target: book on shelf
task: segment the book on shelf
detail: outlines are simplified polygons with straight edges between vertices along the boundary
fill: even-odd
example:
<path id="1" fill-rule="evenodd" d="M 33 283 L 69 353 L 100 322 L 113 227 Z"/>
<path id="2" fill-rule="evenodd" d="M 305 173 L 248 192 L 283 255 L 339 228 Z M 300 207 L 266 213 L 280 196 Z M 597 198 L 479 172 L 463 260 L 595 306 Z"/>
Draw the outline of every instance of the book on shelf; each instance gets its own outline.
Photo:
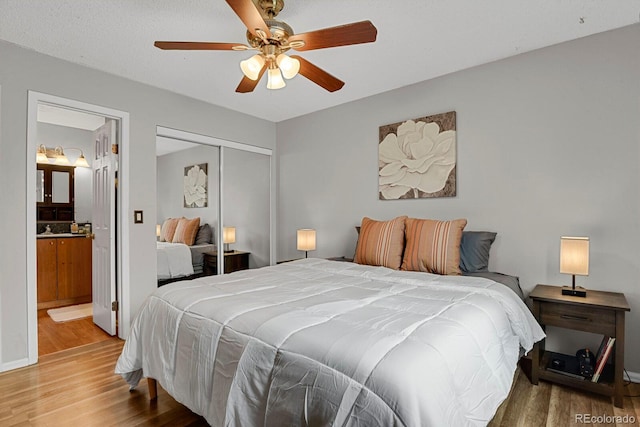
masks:
<path id="1" fill-rule="evenodd" d="M 607 337 L 605 336 L 603 340 L 603 344 L 606 340 L 606 344 L 600 346 L 596 360 L 596 364 L 594 368 L 594 373 L 591 380 L 593 382 L 598 382 L 604 368 L 613 350 L 613 346 L 615 342 L 616 338 L 612 337 Z"/>

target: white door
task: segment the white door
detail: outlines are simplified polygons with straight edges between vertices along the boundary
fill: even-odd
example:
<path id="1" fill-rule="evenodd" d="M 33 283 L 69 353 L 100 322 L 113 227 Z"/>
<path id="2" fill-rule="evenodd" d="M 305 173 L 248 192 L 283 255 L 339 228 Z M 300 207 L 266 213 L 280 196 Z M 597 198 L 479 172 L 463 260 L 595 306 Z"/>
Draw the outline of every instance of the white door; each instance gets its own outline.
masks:
<path id="1" fill-rule="evenodd" d="M 94 236 L 92 254 L 92 279 L 93 319 L 95 324 L 111 335 L 116 335 L 116 311 L 112 310 L 112 302 L 116 301 L 116 294 L 115 217 L 115 176 L 117 168 L 117 154 L 112 153 L 112 145 L 117 144 L 116 121 L 108 119 L 106 123 L 94 132 L 95 154 L 92 164 L 93 172 L 93 187 L 92 232 Z"/>

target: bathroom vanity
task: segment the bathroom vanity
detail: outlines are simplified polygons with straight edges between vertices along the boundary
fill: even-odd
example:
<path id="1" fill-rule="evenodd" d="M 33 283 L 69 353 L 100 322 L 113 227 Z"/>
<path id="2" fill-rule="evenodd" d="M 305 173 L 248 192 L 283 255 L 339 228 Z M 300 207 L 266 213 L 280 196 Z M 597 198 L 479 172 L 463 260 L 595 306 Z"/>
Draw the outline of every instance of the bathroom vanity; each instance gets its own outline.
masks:
<path id="1" fill-rule="evenodd" d="M 91 302 L 92 300 L 92 240 L 83 234 L 62 233 L 45 235 L 41 234 L 37 236 L 37 295 L 38 309 L 42 309 Z"/>

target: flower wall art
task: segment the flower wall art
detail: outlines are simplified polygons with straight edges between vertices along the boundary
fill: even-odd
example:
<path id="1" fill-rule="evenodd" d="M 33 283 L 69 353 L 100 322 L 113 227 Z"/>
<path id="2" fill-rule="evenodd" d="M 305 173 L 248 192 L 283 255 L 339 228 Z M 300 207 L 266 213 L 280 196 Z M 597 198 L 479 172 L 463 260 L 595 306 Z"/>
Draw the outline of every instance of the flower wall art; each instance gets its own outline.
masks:
<path id="1" fill-rule="evenodd" d="M 379 127 L 379 199 L 384 200 L 447 197 L 456 196 L 456 111 L 444 113 L 387 125 Z"/>
<path id="2" fill-rule="evenodd" d="M 208 198 L 207 189 L 207 185 L 208 181 L 207 176 L 207 163 L 184 167 L 184 180 L 183 184 L 184 198 L 184 207 L 186 208 L 207 207 Z"/>

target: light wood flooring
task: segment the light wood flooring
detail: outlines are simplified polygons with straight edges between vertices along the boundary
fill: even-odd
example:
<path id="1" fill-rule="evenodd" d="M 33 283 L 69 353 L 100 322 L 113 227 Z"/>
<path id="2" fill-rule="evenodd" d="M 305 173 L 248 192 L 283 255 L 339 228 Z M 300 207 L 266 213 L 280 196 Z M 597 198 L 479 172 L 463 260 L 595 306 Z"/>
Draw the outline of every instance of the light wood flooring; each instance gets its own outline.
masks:
<path id="1" fill-rule="evenodd" d="M 71 321 L 58 323 L 53 321 L 47 313 L 46 309 L 38 310 L 38 355 L 42 356 L 75 347 L 105 340 L 111 338 L 108 334 L 94 324 L 92 317 L 85 318 Z"/>
<path id="2" fill-rule="evenodd" d="M 127 426 L 150 425 L 183 426 L 207 426 L 206 422 L 177 402 L 159 387 L 157 402 L 149 402 L 146 380 L 141 382 L 139 388 L 131 392 L 121 377 L 113 373 L 116 361 L 122 349 L 123 342 L 115 337 L 100 342 L 43 356 L 37 365 L 0 374 L 0 426 Z M 636 420 L 635 424 L 587 424 L 591 426 L 622 426 L 637 425 L 640 414 L 640 398 L 625 398 L 624 409 L 615 408 L 607 398 L 554 385 L 541 381 L 539 386 L 533 386 L 519 368 L 510 395 L 501 406 L 490 426 L 576 426 L 585 425 L 575 422 L 575 413 L 588 413 L 594 415 L 633 415 Z M 626 394 L 640 394 L 640 383 L 625 387 Z"/>

